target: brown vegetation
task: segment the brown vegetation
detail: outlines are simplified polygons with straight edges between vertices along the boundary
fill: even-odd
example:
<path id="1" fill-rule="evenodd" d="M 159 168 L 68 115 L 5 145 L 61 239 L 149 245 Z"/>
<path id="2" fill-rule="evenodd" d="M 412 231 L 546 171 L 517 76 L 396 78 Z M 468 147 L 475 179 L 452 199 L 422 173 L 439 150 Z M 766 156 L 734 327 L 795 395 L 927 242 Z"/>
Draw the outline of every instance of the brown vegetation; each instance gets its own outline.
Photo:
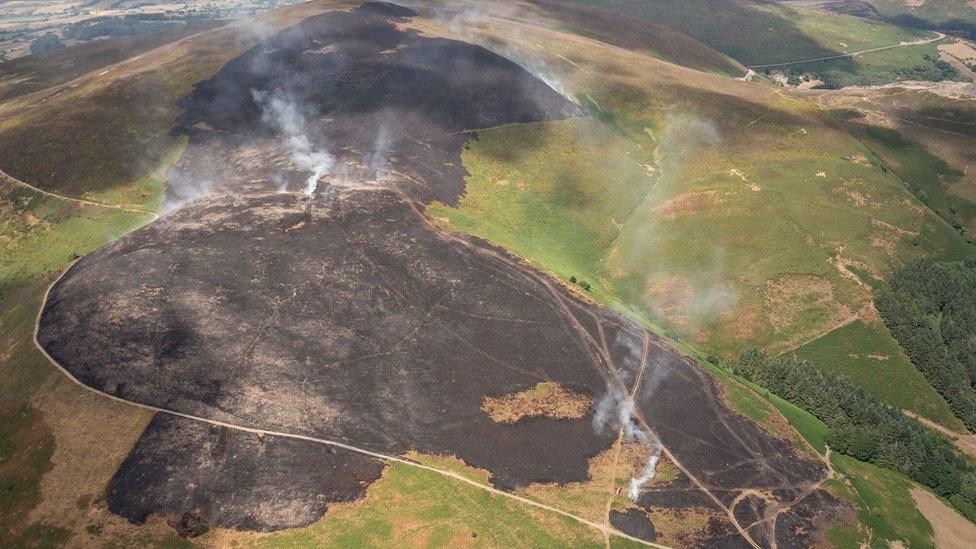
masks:
<path id="1" fill-rule="evenodd" d="M 525 417 L 547 417 L 555 419 L 578 419 L 584 417 L 591 405 L 591 399 L 584 395 L 567 390 L 555 382 L 540 382 L 531 389 L 517 393 L 500 397 L 485 396 L 482 408 L 493 420 L 499 423 L 514 423 Z"/>

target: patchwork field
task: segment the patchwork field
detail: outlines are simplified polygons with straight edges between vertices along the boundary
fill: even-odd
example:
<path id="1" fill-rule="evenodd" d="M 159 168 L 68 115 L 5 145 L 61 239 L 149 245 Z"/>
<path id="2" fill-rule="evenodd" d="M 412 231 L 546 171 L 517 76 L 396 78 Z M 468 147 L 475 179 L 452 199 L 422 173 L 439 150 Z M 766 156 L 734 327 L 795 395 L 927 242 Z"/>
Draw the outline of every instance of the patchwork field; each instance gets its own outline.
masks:
<path id="1" fill-rule="evenodd" d="M 91 42 L 73 47 L 28 56 L 0 64 L 0 101 L 5 101 L 25 94 L 55 86 L 104 67 L 120 62 L 157 47 L 199 32 L 214 28 L 215 24 L 192 26 L 175 31 L 162 32 L 146 36 L 132 36 Z"/>
<path id="2" fill-rule="evenodd" d="M 856 56 L 794 64 L 786 68 L 794 72 L 815 74 L 819 76 L 823 86 L 830 88 L 841 88 L 849 86 L 868 86 L 906 80 L 923 81 L 962 80 L 962 75 L 954 73 L 949 68 L 935 63 L 941 58 L 940 47 L 948 41 L 942 40 L 934 42 L 894 48 L 860 54 Z"/>

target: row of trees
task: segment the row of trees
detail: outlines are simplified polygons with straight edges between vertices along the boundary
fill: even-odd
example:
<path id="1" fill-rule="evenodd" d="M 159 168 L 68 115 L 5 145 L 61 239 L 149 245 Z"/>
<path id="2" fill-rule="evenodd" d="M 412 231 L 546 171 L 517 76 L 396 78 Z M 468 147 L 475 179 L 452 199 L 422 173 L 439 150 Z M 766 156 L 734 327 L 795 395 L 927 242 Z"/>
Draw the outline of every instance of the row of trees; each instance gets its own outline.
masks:
<path id="1" fill-rule="evenodd" d="M 61 31 L 65 39 L 89 40 L 97 37 L 106 36 L 116 37 L 121 36 L 151 34 L 181 27 L 191 23 L 205 21 L 206 17 L 196 15 L 180 16 L 173 16 L 166 14 L 157 13 L 153 14 L 133 14 L 121 16 L 101 16 L 83 20 L 67 26 Z"/>
<path id="2" fill-rule="evenodd" d="M 945 398 L 954 414 L 972 431 L 976 431 L 976 259 L 969 259 L 964 262 L 944 262 L 930 263 L 919 260 L 897 270 L 889 278 L 887 286 L 877 293 L 876 305 L 890 331 L 930 384 Z"/>
<path id="3" fill-rule="evenodd" d="M 976 473 L 958 454 L 948 439 L 923 427 L 918 421 L 883 403 L 840 374 L 824 371 L 809 362 L 789 356 L 771 358 L 754 349 L 742 353 L 731 366 L 734 372 L 760 385 L 779 396 L 808 411 L 825 423 L 829 429 L 828 442 L 835 451 L 884 467 L 899 471 L 949 500 L 968 518 L 976 523 Z"/>
<path id="4" fill-rule="evenodd" d="M 823 81 L 822 88 L 837 89 L 852 85 L 870 85 L 881 84 L 894 81 L 909 80 L 938 82 L 939 81 L 957 79 L 960 75 L 959 71 L 950 63 L 926 53 L 921 62 L 911 66 L 897 67 L 885 73 L 857 74 L 840 70 L 827 70 L 819 72 L 819 77 Z"/>

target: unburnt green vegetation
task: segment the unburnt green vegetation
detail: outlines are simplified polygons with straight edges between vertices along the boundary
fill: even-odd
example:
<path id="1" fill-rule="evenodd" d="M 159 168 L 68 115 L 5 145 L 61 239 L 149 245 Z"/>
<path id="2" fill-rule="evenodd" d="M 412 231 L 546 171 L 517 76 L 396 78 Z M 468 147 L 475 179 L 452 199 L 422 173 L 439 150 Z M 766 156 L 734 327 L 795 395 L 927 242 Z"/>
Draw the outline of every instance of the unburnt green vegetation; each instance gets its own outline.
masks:
<path id="1" fill-rule="evenodd" d="M 769 358 L 759 351 L 751 350 L 742 353 L 732 364 L 732 370 L 814 415 L 830 429 L 826 440 L 834 450 L 860 460 L 903 473 L 913 480 L 929 487 L 937 494 L 950 499 L 963 514 L 971 513 L 976 501 L 967 499 L 976 495 L 976 471 L 957 453 L 949 440 L 924 428 L 917 420 L 910 418 L 866 393 L 863 389 L 840 374 L 825 372 L 808 362 L 790 357 Z M 969 515 L 970 520 L 976 521 L 976 516 Z"/>
<path id="2" fill-rule="evenodd" d="M 39 486 L 40 478 L 51 468 L 50 459 L 54 444 L 53 438 L 35 409 L 25 402 L 14 401 L 0 406 L 0 538 L 20 544 L 45 541 L 49 543 L 63 540 L 64 531 L 26 531 L 22 525 L 27 513 L 40 497 Z"/>
<path id="3" fill-rule="evenodd" d="M 970 0 L 925 0 L 909 2 L 902 0 L 871 0 L 872 4 L 887 18 L 901 25 L 923 28 L 929 28 L 951 30 L 964 30 L 970 32 L 972 37 L 976 37 L 976 8 Z"/>
<path id="4" fill-rule="evenodd" d="M 271 547 L 338 546 L 373 547 L 408 546 L 523 546 L 546 547 L 559 546 L 592 547 L 604 546 L 603 536 L 595 530 L 573 521 L 458 482 L 438 474 L 394 462 L 389 467 L 383 477 L 369 487 L 365 498 L 357 503 L 334 505 L 322 520 L 308 528 L 251 539 L 242 539 L 240 544 Z M 618 538 L 619 545 L 633 547 L 638 545 Z"/>
<path id="5" fill-rule="evenodd" d="M 212 25 L 200 24 L 145 36 L 133 36 L 94 41 L 70 47 L 24 57 L 0 63 L 0 101 L 5 101 L 21 95 L 61 84 L 88 73 L 116 63 L 158 47 L 212 27 Z"/>
<path id="6" fill-rule="evenodd" d="M 831 460 L 835 470 L 842 474 L 845 482 L 836 482 L 834 487 L 838 495 L 846 496 L 858 506 L 858 521 L 871 530 L 870 547 L 889 547 L 891 542 L 900 541 L 911 547 L 935 547 L 932 526 L 916 507 L 911 496 L 912 482 L 902 474 L 860 461 L 844 455 L 832 455 Z M 836 530 L 830 539 L 842 547 L 862 546 L 869 541 L 860 536 L 860 532 Z"/>
<path id="7" fill-rule="evenodd" d="M 837 89 L 849 86 L 862 86 L 879 85 L 897 81 L 928 81 L 933 82 L 960 79 L 960 72 L 949 63 L 939 59 L 938 42 L 900 47 L 862 54 L 855 57 L 847 57 L 792 65 L 788 67 L 791 72 L 804 73 L 811 73 L 823 81 L 820 87 L 831 89 Z"/>
<path id="8" fill-rule="evenodd" d="M 879 400 L 895 407 L 912 411 L 955 430 L 963 430 L 964 426 L 954 415 L 943 398 L 936 392 L 901 349 L 882 322 L 857 320 L 832 332 L 796 350 L 796 356 L 807 360 L 821 368 L 841 374 L 862 387 Z"/>
<path id="9" fill-rule="evenodd" d="M 958 186 L 965 174 L 960 170 L 952 167 L 921 144 L 908 139 L 897 130 L 851 121 L 850 125 L 855 135 L 878 156 L 918 199 L 937 213 L 965 237 L 971 241 L 970 229 L 976 218 L 976 202 L 953 192 L 954 187 Z"/>
<path id="10" fill-rule="evenodd" d="M 803 60 L 886 46 L 906 41 L 913 41 L 930 34 L 848 16 L 829 14 L 815 10 L 753 0 L 693 0 L 678 2 L 664 0 L 580 0 L 585 3 L 661 24 L 683 32 L 747 65 L 779 63 Z"/>
<path id="11" fill-rule="evenodd" d="M 831 432 L 828 426 L 814 415 L 758 385 L 720 369 L 716 374 L 727 383 L 738 383 L 753 389 L 754 398 L 765 398 L 813 448 L 830 461 L 834 473 L 825 483 L 825 487 L 835 495 L 851 502 L 857 510 L 857 521 L 852 524 L 837 523 L 828 531 L 827 540 L 839 547 L 856 547 L 868 545 L 872 547 L 887 548 L 891 542 L 909 543 L 911 547 L 935 547 L 932 526 L 917 509 L 911 496 L 912 482 L 903 474 L 833 452 L 827 455 L 827 441 Z"/>
<path id="12" fill-rule="evenodd" d="M 893 268 L 920 256 L 964 257 L 971 250 L 957 231 L 924 207 L 926 202 L 947 220 L 970 215 L 951 200 L 936 202 L 938 183 L 924 177 L 934 159 L 877 131 L 852 139 L 807 102 L 748 85 L 665 66 L 646 55 L 685 64 L 650 41 L 633 56 L 601 46 L 578 50 L 542 39 L 555 66 L 566 65 L 556 54 L 583 68 L 566 78 L 591 117 L 481 130 L 462 156 L 470 175 L 460 206 L 433 205 L 430 212 L 450 227 L 487 238 L 589 292 L 595 299 L 659 325 L 682 344 L 725 355 L 753 345 L 810 358 L 824 371 L 839 372 L 884 403 L 912 410 L 950 427 L 959 428 L 946 403 L 923 380 L 883 327 L 860 317 Z M 169 135 L 180 97 L 253 39 L 222 31 L 223 38 L 122 71 L 128 78 L 91 83 L 50 100 L 45 107 L 11 116 L 0 124 L 0 167 L 45 189 L 98 201 L 155 208 L 161 187 L 151 172 L 169 162 L 181 144 Z M 415 544 L 446 545 L 602 545 L 602 538 L 584 526 L 415 468 L 393 464 L 360 502 L 336 506 L 311 528 L 263 536 L 240 535 L 240 543 L 297 546 L 328 543 L 382 546 Z M 41 285 L 31 288 L 32 302 L 16 290 L 146 220 L 141 214 L 60 201 L 22 188 L 4 187 L 16 212 L 0 226 L 0 306 L 5 319 L 15 305 L 21 328 L 0 323 L 0 333 L 19 337 L 0 353 L 28 352 L 23 363 L 41 373 L 47 366 L 28 343 Z M 641 16 L 688 26 L 693 36 L 743 60 L 774 62 L 884 45 L 921 36 L 890 27 L 759 3 L 694 0 L 679 13 L 666 2 L 652 2 Z M 897 473 L 835 453 L 834 468 L 848 479 L 831 481 L 831 490 L 857 504 L 864 529 L 837 527 L 830 538 L 842 546 L 902 540 L 914 547 L 932 546 L 931 528 L 911 502 L 911 482 Z M 43 432 L 43 418 L 22 398 L 10 431 L 0 432 L 0 445 L 30 459 L 16 502 L 1 499 L 0 516 L 25 516 L 40 498 L 39 478 L 50 468 L 50 446 L 27 444 L 28 434 Z M 726 373 L 716 372 L 729 387 L 728 398 L 739 411 L 768 428 L 777 418 L 774 407 L 822 454 L 835 433 L 816 417 L 754 384 L 741 384 Z M 15 534 L 54 543 L 64 531 L 37 523 Z M 701 69 L 733 75 L 736 66 L 719 55 L 700 55 Z M 18 367 L 1 379 L 35 393 L 40 383 Z M 964 510 L 971 485 L 961 480 L 953 504 Z M 574 35 L 602 40 L 600 32 L 564 24 Z M 52 64 L 49 75 L 39 69 L 36 82 L 52 82 L 61 69 Z M 630 10 L 642 2 L 599 2 Z M 900 66 L 903 58 L 873 67 Z M 692 42 L 674 38 L 680 49 Z"/>
<path id="13" fill-rule="evenodd" d="M 197 15 L 192 13 L 175 15 L 162 13 L 121 15 L 117 16 L 103 16 L 91 18 L 67 25 L 61 31 L 64 38 L 79 40 L 88 40 L 99 37 L 115 37 L 137 35 L 147 35 L 167 31 L 172 31 L 196 23 L 209 20 L 207 15 Z"/>
<path id="14" fill-rule="evenodd" d="M 495 241 L 568 280 L 571 275 L 592 285 L 592 293 L 608 303 L 630 308 L 712 352 L 739 351 L 751 342 L 789 350 L 853 320 L 871 300 L 866 285 L 901 262 L 928 253 L 962 254 L 966 243 L 937 217 L 918 206 L 899 182 L 870 162 L 857 143 L 841 136 L 831 143 L 812 137 L 816 122 L 806 127 L 766 118 L 790 116 L 743 102 L 741 112 L 724 118 L 724 128 L 702 111 L 708 103 L 688 103 L 684 113 L 665 113 L 665 119 L 628 119 L 637 113 L 609 110 L 610 98 L 589 99 L 600 120 L 569 120 L 481 131 L 462 156 L 470 176 L 459 208 L 434 206 L 431 211 L 457 228 Z M 597 145 L 603 154 L 589 153 Z"/>
<path id="15" fill-rule="evenodd" d="M 127 211 L 115 208 L 74 202 L 43 194 L 32 189 L 0 180 L 0 302 L 20 288 L 39 278 L 59 270 L 68 263 L 88 253 L 104 243 L 119 237 L 150 220 L 152 214 Z"/>
<path id="16" fill-rule="evenodd" d="M 878 156 L 873 160 L 889 169 L 922 201 L 958 230 L 975 231 L 976 225 L 976 172 L 968 168 L 976 161 L 976 100 L 943 96 L 921 90 L 893 89 L 854 91 L 824 94 L 816 98 L 827 106 L 831 115 L 842 122 L 867 147 Z M 972 234 L 965 235 L 972 241 Z"/>
<path id="17" fill-rule="evenodd" d="M 64 47 L 64 44 L 58 36 L 54 34 L 46 34 L 32 41 L 30 45 L 30 52 L 33 54 L 38 54 L 59 49 Z"/>
<path id="18" fill-rule="evenodd" d="M 877 306 L 886 324 L 907 354 L 933 387 L 944 397 L 955 414 L 971 430 L 976 430 L 976 314 L 976 259 L 968 259 L 964 262 L 944 263 L 914 262 L 894 272 L 888 281 L 888 285 L 877 294 Z"/>
<path id="19" fill-rule="evenodd" d="M 706 72 L 738 77 L 743 75 L 748 70 L 732 58 L 709 47 L 684 33 L 652 21 L 632 18 L 622 19 L 603 10 L 580 5 L 574 6 L 558 0 L 533 0 L 533 4 L 545 9 L 548 15 L 558 21 L 560 29 L 589 38 L 652 56 L 685 67 Z"/>

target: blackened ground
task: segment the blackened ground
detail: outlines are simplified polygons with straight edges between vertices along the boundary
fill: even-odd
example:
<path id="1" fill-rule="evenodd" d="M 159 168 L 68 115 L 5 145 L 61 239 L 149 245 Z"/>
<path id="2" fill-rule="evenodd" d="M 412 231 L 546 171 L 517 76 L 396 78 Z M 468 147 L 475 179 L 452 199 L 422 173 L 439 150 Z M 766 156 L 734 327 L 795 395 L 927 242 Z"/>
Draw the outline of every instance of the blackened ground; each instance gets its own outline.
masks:
<path id="1" fill-rule="evenodd" d="M 612 526 L 623 532 L 636 538 L 648 541 L 654 541 L 656 537 L 654 528 L 646 513 L 642 510 L 634 508 L 629 508 L 626 513 L 614 510 L 610 514 L 610 522 Z"/>
<path id="2" fill-rule="evenodd" d="M 593 410 L 584 419 L 527 418 L 513 424 L 496 424 L 481 408 L 484 399 L 524 391 L 543 381 L 554 381 L 599 403 L 608 393 L 608 383 L 630 389 L 640 377 L 640 414 L 678 459 L 720 500 L 718 504 L 696 485 L 642 496 L 641 506 L 707 507 L 716 511 L 706 541 L 726 540 L 737 535 L 724 510 L 745 489 L 767 490 L 783 505 L 824 477 L 825 469 L 725 407 L 715 383 L 698 365 L 620 315 L 578 299 L 549 278 L 480 241 L 439 233 L 406 198 L 391 190 L 345 188 L 306 199 L 287 194 L 207 197 L 104 247 L 76 263 L 51 290 L 41 318 L 38 340 L 54 358 L 85 384 L 124 399 L 235 424 L 330 439 L 390 455 L 414 451 L 451 455 L 490 472 L 492 484 L 507 490 L 537 482 L 574 482 L 588 479 L 588 459 L 610 447 L 620 429 L 613 409 L 605 428 L 597 429 Z M 827 511 L 814 504 L 796 509 L 795 525 Z M 167 482 L 162 475 L 151 483 L 125 484 L 136 498 L 150 485 Z"/>
<path id="3" fill-rule="evenodd" d="M 779 547 L 808 547 L 822 542 L 822 534 L 829 525 L 838 523 L 851 522 L 854 518 L 852 510 L 849 505 L 823 490 L 816 490 L 804 496 L 787 510 L 780 515 L 775 526 L 775 534 Z"/>
<path id="4" fill-rule="evenodd" d="M 653 430 L 667 447 L 672 447 L 678 460 L 695 472 L 705 484 L 717 490 L 734 490 L 745 487 L 764 488 L 794 487 L 822 478 L 826 470 L 821 462 L 809 459 L 798 459 L 789 441 L 768 436 L 754 423 L 741 414 L 732 413 L 722 400 L 716 381 L 691 364 L 690 358 L 668 351 L 667 343 L 659 340 L 652 343 L 654 360 L 647 370 L 656 372 L 654 384 L 644 384 L 636 403 Z M 688 436 L 692 425 L 697 426 L 694 439 Z M 684 405 L 692 400 L 696 406 Z"/>
<path id="5" fill-rule="evenodd" d="M 381 461 L 361 454 L 306 441 L 252 434 L 158 413 L 108 485 L 107 501 L 110 511 L 141 524 L 149 514 L 172 516 L 171 523 L 185 535 L 191 536 L 210 526 L 263 531 L 307 526 L 322 516 L 330 503 L 354 500 L 362 496 L 368 484 L 379 478 L 385 465 Z"/>
<path id="6" fill-rule="evenodd" d="M 527 122 L 583 115 L 581 109 L 520 66 L 481 47 L 455 40 L 425 37 L 413 30 L 397 28 L 412 11 L 386 4 L 368 3 L 350 12 L 333 12 L 313 17 L 283 31 L 225 65 L 212 79 L 202 82 L 185 101 L 179 130 L 190 135 L 190 147 L 175 170 L 181 181 L 224 181 L 272 180 L 281 170 L 270 172 L 267 165 L 235 166 L 226 155 L 212 152 L 213 145 L 220 151 L 277 136 L 278 126 L 262 118 L 267 98 L 274 97 L 295 106 L 302 119 L 301 130 L 317 149 L 328 150 L 340 163 L 332 172 L 367 180 L 392 170 L 408 176 L 403 181 L 414 198 L 454 203 L 463 190 L 465 172 L 459 159 L 464 142 L 472 136 L 465 131 L 518 122 Z M 309 175 L 296 169 L 287 179 L 293 186 Z M 273 149 L 274 139 L 264 143 Z M 177 184 L 172 191 L 183 192 Z"/>
<path id="7" fill-rule="evenodd" d="M 243 198 L 219 197 L 196 203 L 136 232 L 77 263 L 52 292 L 42 322 L 41 343 L 83 382 L 123 398 L 238 424 L 338 440 L 372 450 L 399 454 L 411 450 L 459 456 L 471 465 L 491 470 L 496 486 L 511 488 L 535 482 L 564 482 L 586 479 L 588 459 L 609 446 L 616 432 L 594 433 L 591 417 L 575 420 L 530 417 L 513 425 L 496 424 L 481 408 L 484 398 L 523 391 L 550 379 L 596 400 L 607 386 L 592 357 L 595 353 L 567 320 L 557 296 L 530 275 L 471 248 L 445 241 L 392 191 L 344 191 L 328 204 L 321 198 L 310 202 L 288 194 Z"/>
<path id="8" fill-rule="evenodd" d="M 686 476 L 682 473 L 678 472 L 673 480 L 666 483 L 652 485 L 644 489 L 637 501 L 640 511 L 646 516 L 655 509 L 661 510 L 667 515 L 671 515 L 670 521 L 694 521 L 702 524 L 698 531 L 688 528 L 682 539 L 669 541 L 678 541 L 677 546 L 686 547 L 749 547 L 748 543 L 739 536 L 734 526 L 722 508 Z M 660 531 L 659 527 L 654 527 L 656 532 Z"/>

